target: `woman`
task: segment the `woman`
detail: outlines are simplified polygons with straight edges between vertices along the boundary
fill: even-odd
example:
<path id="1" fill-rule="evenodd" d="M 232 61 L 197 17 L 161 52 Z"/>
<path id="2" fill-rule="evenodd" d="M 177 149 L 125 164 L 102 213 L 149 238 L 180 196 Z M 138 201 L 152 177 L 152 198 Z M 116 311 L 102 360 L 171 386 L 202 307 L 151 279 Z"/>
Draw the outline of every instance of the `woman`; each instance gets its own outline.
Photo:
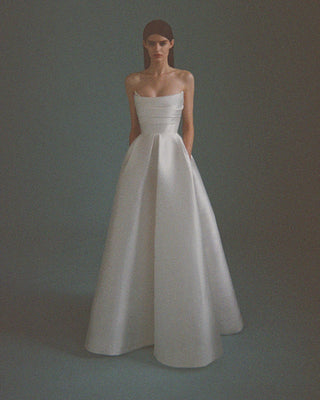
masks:
<path id="1" fill-rule="evenodd" d="M 149 345 L 154 345 L 154 355 L 159 362 L 173 367 L 199 367 L 206 366 L 222 354 L 221 335 L 239 332 L 243 325 L 214 214 L 207 194 L 192 154 L 194 133 L 193 116 L 194 78 L 190 72 L 174 68 L 173 53 L 174 40 L 171 28 L 165 21 L 153 20 L 146 25 L 143 34 L 145 70 L 128 76 L 125 81 L 131 117 L 130 145 L 122 165 L 116 190 L 96 292 L 92 304 L 86 347 L 91 352 L 108 355 L 117 355 Z M 181 116 L 183 120 L 182 137 L 177 133 Z"/>

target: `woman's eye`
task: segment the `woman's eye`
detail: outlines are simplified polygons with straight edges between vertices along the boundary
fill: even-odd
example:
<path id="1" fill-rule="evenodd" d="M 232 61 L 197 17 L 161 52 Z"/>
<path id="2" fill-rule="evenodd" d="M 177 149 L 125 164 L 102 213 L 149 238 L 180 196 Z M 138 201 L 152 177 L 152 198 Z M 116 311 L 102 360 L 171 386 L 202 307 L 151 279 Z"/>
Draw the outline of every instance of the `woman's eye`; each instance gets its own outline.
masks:
<path id="1" fill-rule="evenodd" d="M 155 42 L 148 42 L 151 47 L 153 47 L 157 44 Z M 163 42 L 159 42 L 160 44 L 160 46 L 165 46 L 167 42 L 165 41 Z"/>

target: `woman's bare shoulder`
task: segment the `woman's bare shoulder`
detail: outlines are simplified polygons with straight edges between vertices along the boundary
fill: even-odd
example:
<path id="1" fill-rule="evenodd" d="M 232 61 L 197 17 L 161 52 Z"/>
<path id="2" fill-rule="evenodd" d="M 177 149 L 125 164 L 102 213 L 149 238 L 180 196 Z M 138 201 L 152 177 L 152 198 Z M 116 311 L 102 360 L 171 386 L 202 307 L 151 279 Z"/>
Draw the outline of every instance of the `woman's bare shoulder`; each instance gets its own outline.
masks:
<path id="1" fill-rule="evenodd" d="M 180 79 L 181 79 L 186 83 L 191 82 L 189 81 L 194 81 L 194 77 L 192 73 L 193 72 L 191 72 L 187 70 L 179 69 L 181 70 L 178 70 L 179 75 Z"/>
<path id="2" fill-rule="evenodd" d="M 190 71 L 186 70 L 180 69 L 176 72 L 178 78 L 182 84 L 182 86 L 186 89 L 192 89 L 194 86 L 194 78 L 193 74 Z"/>
<path id="3" fill-rule="evenodd" d="M 179 79 L 187 86 L 194 83 L 194 78 L 193 73 L 187 70 L 181 69 L 176 69 L 176 73 L 178 78 Z"/>
<path id="4" fill-rule="evenodd" d="M 143 72 L 133 72 L 126 76 L 125 80 L 125 84 L 128 89 L 136 87 L 140 82 L 142 77 L 143 76 L 141 76 Z"/>
<path id="5" fill-rule="evenodd" d="M 193 76 L 193 74 L 189 71 L 188 70 L 175 68 L 174 72 L 178 75 L 181 76 Z"/>

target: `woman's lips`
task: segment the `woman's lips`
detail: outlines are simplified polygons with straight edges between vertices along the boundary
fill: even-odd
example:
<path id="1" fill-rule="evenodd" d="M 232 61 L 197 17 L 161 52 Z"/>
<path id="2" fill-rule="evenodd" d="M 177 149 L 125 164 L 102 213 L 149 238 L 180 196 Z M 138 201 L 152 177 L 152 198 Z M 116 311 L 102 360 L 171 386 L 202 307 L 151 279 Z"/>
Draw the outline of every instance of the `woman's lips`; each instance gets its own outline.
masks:
<path id="1" fill-rule="evenodd" d="M 154 54 L 154 57 L 161 57 L 161 54 Z"/>

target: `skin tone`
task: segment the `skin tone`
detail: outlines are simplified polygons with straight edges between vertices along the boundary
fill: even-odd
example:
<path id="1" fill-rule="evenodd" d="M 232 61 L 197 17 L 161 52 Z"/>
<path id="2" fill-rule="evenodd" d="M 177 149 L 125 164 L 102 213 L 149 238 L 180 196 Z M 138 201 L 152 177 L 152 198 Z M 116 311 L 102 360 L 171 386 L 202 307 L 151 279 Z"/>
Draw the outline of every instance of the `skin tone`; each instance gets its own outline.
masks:
<path id="1" fill-rule="evenodd" d="M 191 156 L 194 137 L 193 110 L 194 86 L 194 78 L 191 72 L 171 67 L 168 63 L 169 50 L 174 46 L 174 38 L 171 42 L 165 37 L 158 34 L 151 34 L 143 43 L 150 57 L 150 66 L 143 71 L 130 74 L 126 77 L 125 82 L 126 92 L 128 96 L 131 120 L 131 128 L 129 138 L 129 146 L 141 132 L 134 102 L 134 94 L 135 90 L 140 96 L 152 97 L 165 96 L 175 94 L 184 91 L 184 108 L 182 112 L 182 138 L 190 158 Z"/>

